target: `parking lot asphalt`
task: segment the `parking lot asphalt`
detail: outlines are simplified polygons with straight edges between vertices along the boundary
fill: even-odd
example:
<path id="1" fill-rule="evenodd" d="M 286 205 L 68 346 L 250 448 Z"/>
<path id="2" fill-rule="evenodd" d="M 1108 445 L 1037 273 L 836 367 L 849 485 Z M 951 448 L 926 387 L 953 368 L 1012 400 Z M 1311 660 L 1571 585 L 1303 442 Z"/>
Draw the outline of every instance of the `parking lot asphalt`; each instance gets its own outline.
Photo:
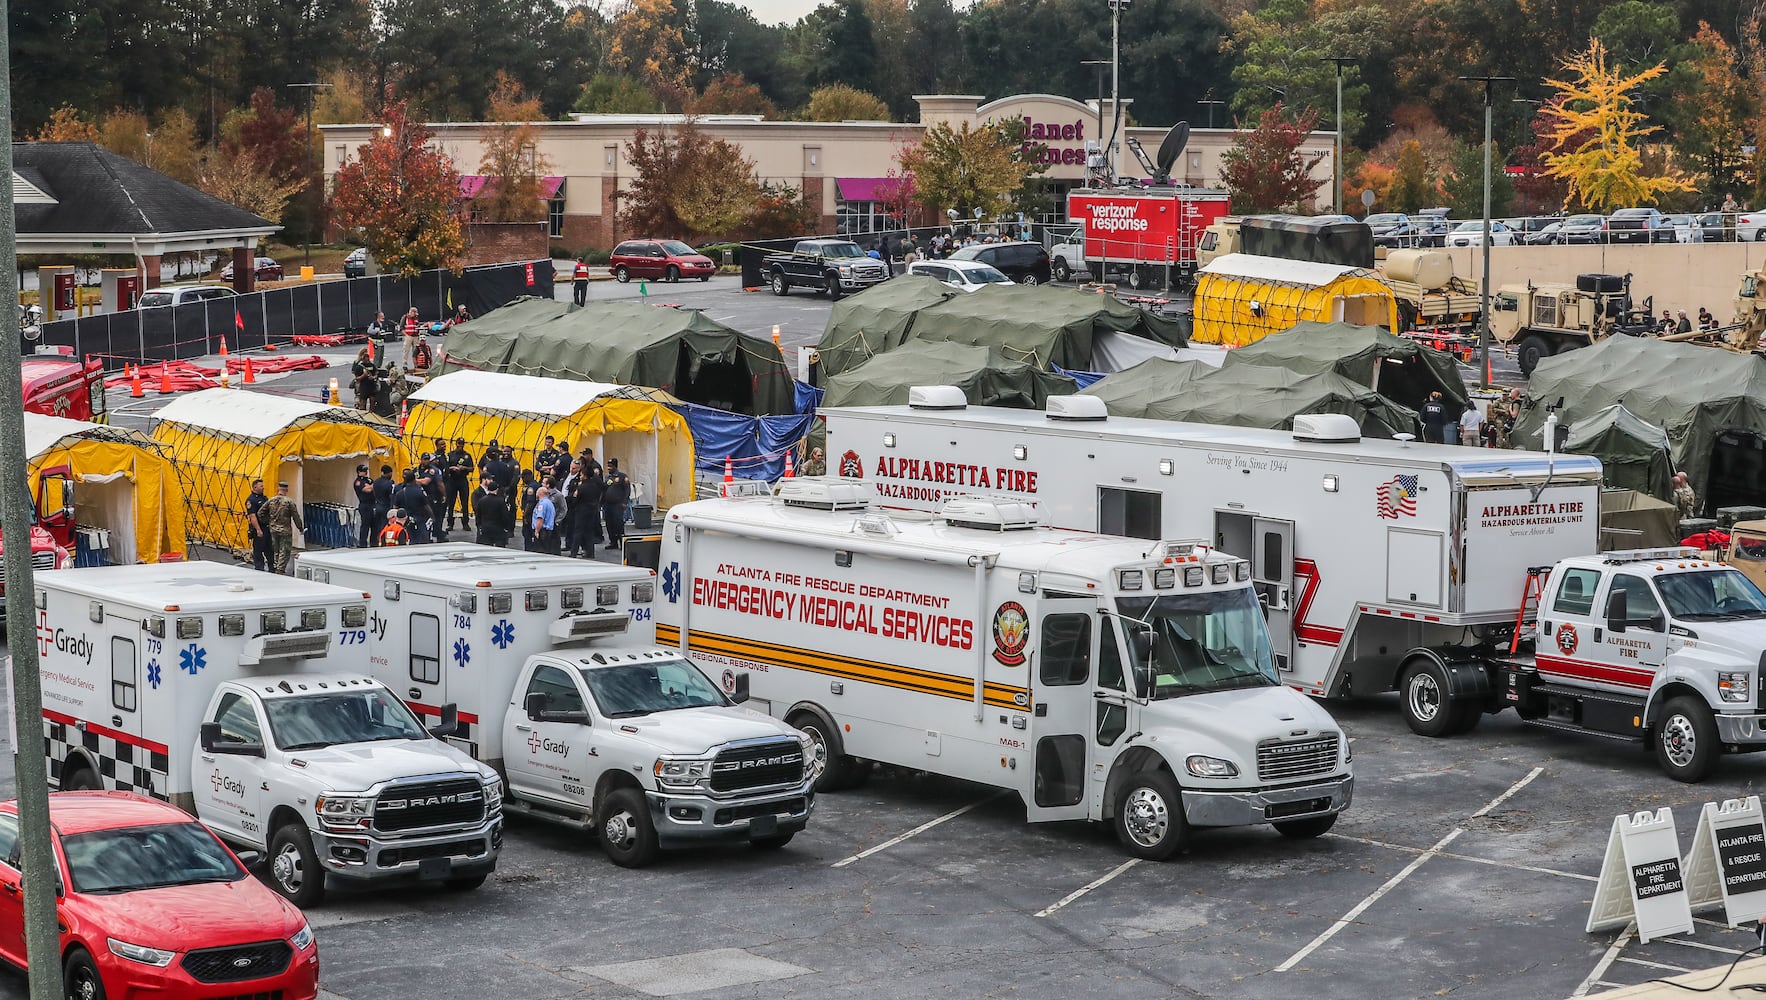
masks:
<path id="1" fill-rule="evenodd" d="M 1409 734 L 1390 697 L 1327 704 L 1354 741 L 1357 799 L 1329 836 L 1290 842 L 1266 828 L 1200 832 L 1188 853 L 1169 863 L 1131 862 L 1108 833 L 1082 823 L 1028 826 L 1022 804 L 989 788 L 911 773 L 880 773 L 863 789 L 820 797 L 810 828 L 775 854 L 735 847 L 668 854 L 648 870 L 615 868 L 586 835 L 515 819 L 497 872 L 481 891 L 458 895 L 421 887 L 337 892 L 310 914 L 321 943 L 324 994 L 332 1000 L 530 998 L 984 997 L 1247 998 L 1569 997 L 1594 994 L 1682 970 L 1724 964 L 1755 940 L 1707 913 L 1693 935 L 1638 944 L 1627 934 L 1582 932 L 1613 815 L 1671 806 L 1685 848 L 1702 802 L 1759 792 L 1766 757 L 1730 758 L 1714 781 L 1687 787 L 1663 777 L 1646 754 L 1617 744 L 1530 729 L 1510 714 L 1488 718 L 1471 736 L 1438 742 Z M 0 997 L 24 997 L 22 976 L 3 973 Z M 11 794 L 10 764 L 0 783 Z"/>

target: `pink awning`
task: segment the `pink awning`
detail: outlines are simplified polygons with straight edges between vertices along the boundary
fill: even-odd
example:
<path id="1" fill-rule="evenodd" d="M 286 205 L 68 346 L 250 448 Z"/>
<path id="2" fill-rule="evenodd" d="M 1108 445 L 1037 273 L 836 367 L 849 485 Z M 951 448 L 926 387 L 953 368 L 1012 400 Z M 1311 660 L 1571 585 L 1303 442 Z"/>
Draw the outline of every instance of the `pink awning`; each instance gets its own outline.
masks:
<path id="1" fill-rule="evenodd" d="M 461 175 L 459 179 L 461 198 L 465 200 L 475 199 L 482 194 L 489 179 L 482 175 Z M 565 178 L 560 176 L 547 176 L 540 179 L 541 199 L 548 200 L 556 198 L 563 187 Z"/>
<path id="2" fill-rule="evenodd" d="M 893 194 L 896 186 L 899 182 L 896 178 L 880 177 L 878 178 L 837 178 L 837 188 L 841 199 L 850 202 L 871 202 L 884 200 Z"/>

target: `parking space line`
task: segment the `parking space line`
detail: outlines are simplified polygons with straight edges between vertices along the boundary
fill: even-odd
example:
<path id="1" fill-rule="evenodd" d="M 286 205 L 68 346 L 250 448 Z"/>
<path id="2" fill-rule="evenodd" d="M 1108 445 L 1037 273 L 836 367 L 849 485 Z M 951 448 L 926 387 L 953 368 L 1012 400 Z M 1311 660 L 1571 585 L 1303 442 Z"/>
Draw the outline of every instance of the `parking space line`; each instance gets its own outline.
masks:
<path id="1" fill-rule="evenodd" d="M 1585 997 L 1595 985 L 1606 985 L 1602 978 L 1618 958 L 1620 953 L 1628 943 L 1635 930 L 1635 923 L 1630 923 L 1608 948 L 1594 968 L 1571 995 L 1572 998 Z"/>
<path id="2" fill-rule="evenodd" d="M 1679 973 L 1689 973 L 1697 970 L 1661 963 L 1626 957 L 1619 957 L 1615 961 L 1634 965 Z"/>
<path id="3" fill-rule="evenodd" d="M 1288 971 L 1329 940 L 1430 859 L 1442 853 L 1447 846 L 1466 832 L 1466 827 L 1458 826 L 1417 857 L 1300 950 L 1274 969 L 1275 973 Z M 1536 767 L 1472 815 L 1473 818 L 1483 816 L 1525 787 L 1543 772 L 1543 767 Z"/>
<path id="4" fill-rule="evenodd" d="M 989 796 L 936 818 L 888 840 L 834 863 L 831 867 L 842 868 L 896 845 L 970 811 L 1000 796 L 997 794 Z"/>
<path id="5" fill-rule="evenodd" d="M 1511 869 L 1592 882 L 1597 882 L 1598 878 L 1594 876 L 1548 868 L 1442 851 L 1437 853 L 1439 857 Z M 1421 854 L 1427 849 L 1340 834 L 1326 834 L 1331 838 L 1413 854 Z"/>
<path id="6" fill-rule="evenodd" d="M 1139 863 L 1141 859 L 1136 858 L 1128 860 L 1103 876 L 1072 892 L 1055 903 L 1036 913 L 1035 917 L 1042 918 L 1052 914 L 1091 891 L 1111 881 Z"/>
<path id="7" fill-rule="evenodd" d="M 1692 941 L 1683 940 L 1671 937 L 1657 939 L 1663 942 L 1723 954 L 1732 957 L 1746 953 L 1740 951 Z"/>

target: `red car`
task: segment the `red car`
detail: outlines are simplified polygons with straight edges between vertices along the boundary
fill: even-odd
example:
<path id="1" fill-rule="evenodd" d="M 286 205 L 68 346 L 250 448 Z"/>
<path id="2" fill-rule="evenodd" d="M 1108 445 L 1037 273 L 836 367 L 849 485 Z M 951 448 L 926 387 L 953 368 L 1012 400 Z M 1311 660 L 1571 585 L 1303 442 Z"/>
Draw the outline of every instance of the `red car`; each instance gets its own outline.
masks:
<path id="1" fill-rule="evenodd" d="M 236 856 L 205 827 L 174 806 L 129 792 L 56 792 L 49 797 L 60 895 L 58 903 L 66 996 L 93 1000 L 162 997 L 190 1000 L 248 997 L 312 1000 L 317 997 L 318 955 L 312 930 L 299 910 L 251 876 Z M 0 805 L 0 956 L 18 967 L 26 964 L 16 801 Z"/>
<path id="2" fill-rule="evenodd" d="M 610 255 L 609 266 L 617 281 L 626 282 L 633 278 L 656 279 L 673 282 L 685 277 L 708 281 L 715 272 L 716 266 L 712 260 L 680 241 L 646 239 L 626 241 L 618 245 Z"/>
<path id="3" fill-rule="evenodd" d="M 264 257 L 256 257 L 254 263 L 254 273 L 257 281 L 278 281 L 284 279 L 284 268 L 272 258 Z M 234 265 L 230 263 L 223 268 L 221 275 L 221 280 L 227 282 L 233 281 L 234 273 Z"/>

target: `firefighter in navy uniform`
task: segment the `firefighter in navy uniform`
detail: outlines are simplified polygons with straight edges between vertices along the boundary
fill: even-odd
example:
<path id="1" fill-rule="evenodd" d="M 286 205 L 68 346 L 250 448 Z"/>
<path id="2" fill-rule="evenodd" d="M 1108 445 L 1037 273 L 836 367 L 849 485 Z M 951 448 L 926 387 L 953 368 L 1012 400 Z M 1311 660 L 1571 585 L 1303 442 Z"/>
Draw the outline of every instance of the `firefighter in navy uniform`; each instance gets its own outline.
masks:
<path id="1" fill-rule="evenodd" d="M 357 513 L 359 522 L 358 535 L 358 547 L 369 547 L 376 537 L 375 512 L 375 483 L 368 475 L 369 467 L 365 464 L 359 464 L 352 485 L 352 491 L 356 498 Z"/>

